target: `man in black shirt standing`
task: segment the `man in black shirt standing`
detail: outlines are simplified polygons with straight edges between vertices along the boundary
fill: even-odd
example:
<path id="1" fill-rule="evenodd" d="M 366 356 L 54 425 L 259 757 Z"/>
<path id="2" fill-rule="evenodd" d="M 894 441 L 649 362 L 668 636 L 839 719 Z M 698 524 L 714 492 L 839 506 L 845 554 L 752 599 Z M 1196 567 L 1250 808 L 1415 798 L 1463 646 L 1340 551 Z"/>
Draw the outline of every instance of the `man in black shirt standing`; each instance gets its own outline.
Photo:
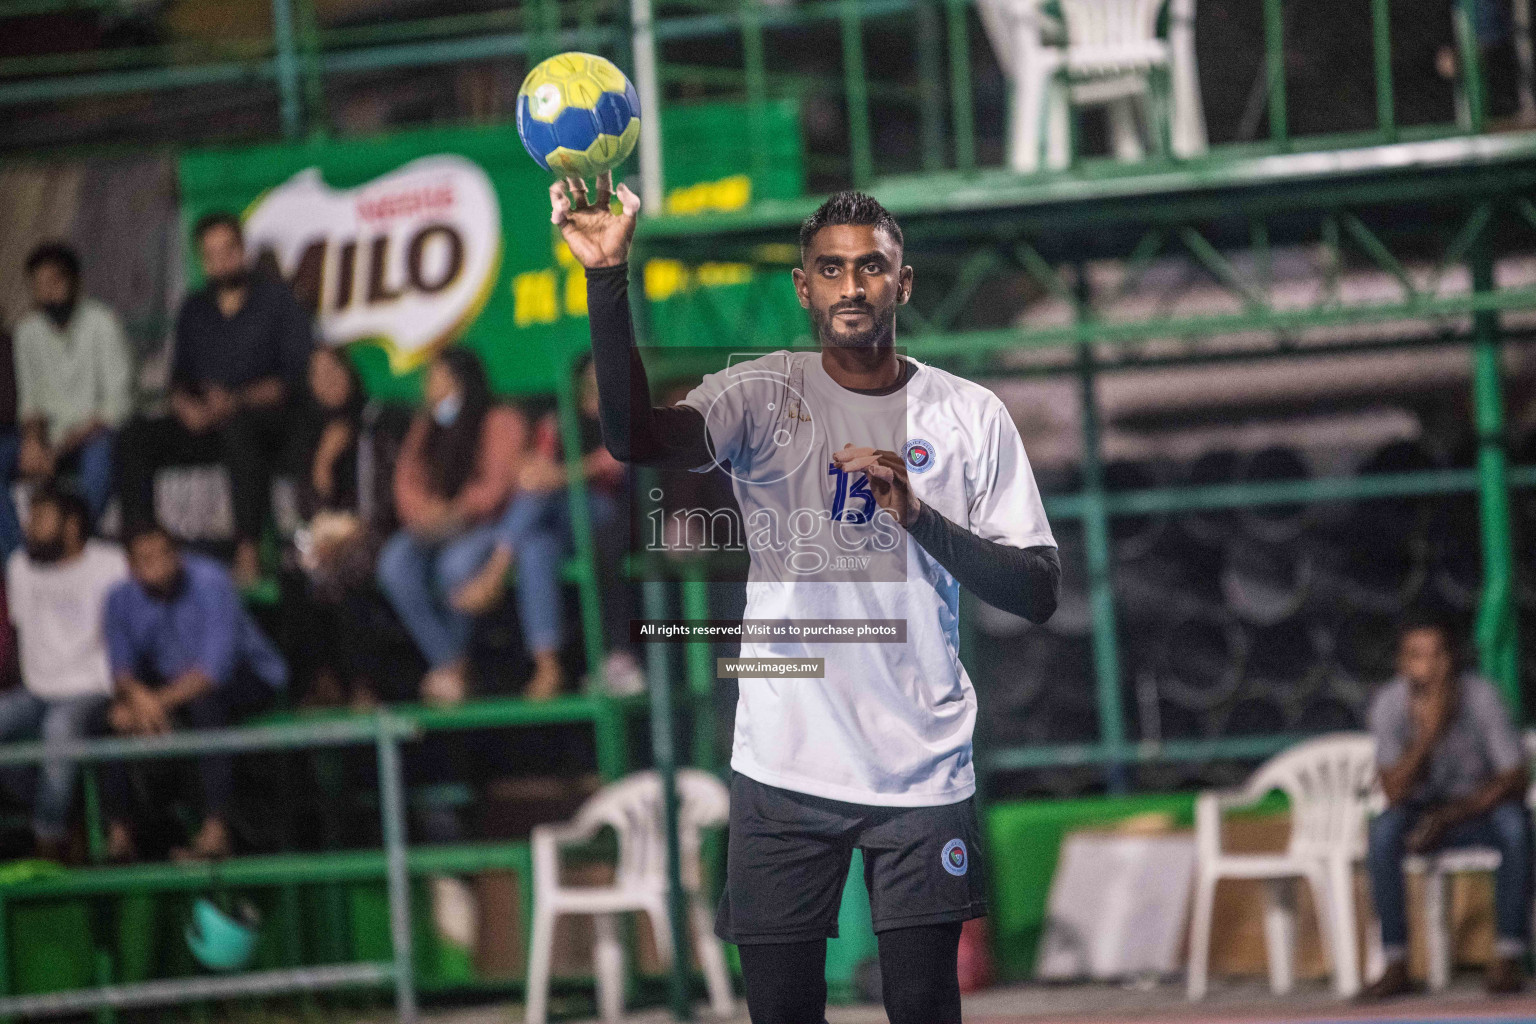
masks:
<path id="1" fill-rule="evenodd" d="M 122 495 L 125 522 L 130 528 L 154 520 L 154 473 L 164 465 L 217 462 L 229 473 L 237 538 L 234 568 L 235 579 L 245 586 L 259 577 L 258 542 L 268 514 L 272 473 L 285 451 L 285 412 L 302 393 L 313 339 L 310 320 L 285 283 L 274 275 L 253 272 L 247 264 L 241 222 L 231 213 L 214 213 L 201 218 L 193 231 L 208 284 L 185 299 L 176 324 L 171 374 L 171 417 L 136 420 L 123 438 Z"/>

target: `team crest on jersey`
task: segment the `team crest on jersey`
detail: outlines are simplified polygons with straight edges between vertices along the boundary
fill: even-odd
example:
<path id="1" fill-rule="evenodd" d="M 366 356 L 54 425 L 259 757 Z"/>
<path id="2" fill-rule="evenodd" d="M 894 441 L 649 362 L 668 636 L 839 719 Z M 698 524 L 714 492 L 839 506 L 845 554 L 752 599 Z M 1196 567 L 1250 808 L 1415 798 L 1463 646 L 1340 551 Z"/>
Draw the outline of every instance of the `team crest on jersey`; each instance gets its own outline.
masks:
<path id="1" fill-rule="evenodd" d="M 968 866 L 968 855 L 966 847 L 962 839 L 956 838 L 949 841 L 943 848 L 941 855 L 941 862 L 946 872 L 957 877 L 962 876 L 966 873 Z"/>
<path id="2" fill-rule="evenodd" d="M 922 473 L 928 471 L 933 465 L 936 457 L 934 447 L 929 441 L 919 438 L 915 438 L 907 441 L 903 448 L 903 457 L 911 473 Z"/>

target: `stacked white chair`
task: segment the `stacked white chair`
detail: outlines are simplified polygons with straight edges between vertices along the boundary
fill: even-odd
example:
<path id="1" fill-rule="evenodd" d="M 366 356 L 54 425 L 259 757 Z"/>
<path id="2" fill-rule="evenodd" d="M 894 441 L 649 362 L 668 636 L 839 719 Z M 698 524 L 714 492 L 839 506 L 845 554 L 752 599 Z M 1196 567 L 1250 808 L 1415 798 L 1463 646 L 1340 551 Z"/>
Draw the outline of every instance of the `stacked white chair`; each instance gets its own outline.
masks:
<path id="1" fill-rule="evenodd" d="M 1187 978 L 1189 999 L 1202 999 L 1207 989 L 1215 888 L 1220 879 L 1254 879 L 1266 882 L 1265 938 L 1272 991 L 1284 994 L 1294 985 L 1294 885 L 1303 880 L 1310 886 L 1322 936 L 1333 970 L 1335 989 L 1342 995 L 1351 996 L 1360 988 L 1352 865 L 1364 856 L 1367 818 L 1376 776 L 1374 743 L 1367 734 L 1343 733 L 1323 736 L 1297 744 L 1263 764 L 1240 791 L 1201 793 L 1196 804 L 1196 889 Z M 1290 837 L 1283 853 L 1243 854 L 1227 852 L 1222 847 L 1221 821 L 1224 811 L 1255 804 L 1277 789 L 1290 801 Z"/>
<path id="2" fill-rule="evenodd" d="M 1009 140 L 1011 168 L 1025 173 L 1040 169 L 1043 149 L 1045 166 L 1058 170 L 1071 163 L 1070 106 L 1104 106 L 1109 117 L 1111 140 L 1117 158 L 1131 162 L 1145 156 L 1135 116 L 1140 107 L 1153 142 L 1185 158 L 1205 152 L 1206 138 L 1193 45 L 1193 0 L 1058 0 L 1062 19 L 1052 18 L 1043 8 L 1043 0 L 984 0 L 980 12 L 1000 61 L 1014 88 Z M 1156 32 L 1164 4 L 1169 6 L 1170 28 L 1166 39 Z"/>
<path id="3" fill-rule="evenodd" d="M 667 901 L 666 844 L 660 776 L 650 770 L 629 776 L 594 793 L 569 824 L 536 826 L 531 835 L 534 897 L 525 1018 L 529 1024 L 546 1024 L 554 923 L 562 915 L 588 915 L 594 918 L 594 962 L 600 1015 L 605 1022 L 618 1021 L 622 1017 L 625 982 L 624 950 L 619 931 L 618 914 L 644 911 L 649 922 L 661 962 L 668 965 L 673 947 Z M 701 830 L 727 822 L 730 793 L 716 777 L 695 769 L 681 769 L 676 775 L 680 869 L 698 956 L 706 980 L 712 1011 L 725 1018 L 733 1012 L 733 999 L 723 948 L 713 932 L 713 914 L 702 889 Z M 612 827 L 617 837 L 618 856 L 613 883 L 603 886 L 564 886 L 560 880 L 559 848 L 589 842 L 605 827 Z"/>

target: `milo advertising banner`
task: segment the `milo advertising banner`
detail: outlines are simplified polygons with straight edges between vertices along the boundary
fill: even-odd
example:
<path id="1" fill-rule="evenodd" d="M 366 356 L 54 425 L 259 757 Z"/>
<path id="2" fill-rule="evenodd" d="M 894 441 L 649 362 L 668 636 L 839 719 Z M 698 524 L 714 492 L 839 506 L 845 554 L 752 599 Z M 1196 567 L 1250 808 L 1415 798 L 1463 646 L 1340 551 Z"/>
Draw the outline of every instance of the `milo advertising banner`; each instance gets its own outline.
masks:
<path id="1" fill-rule="evenodd" d="M 421 369 L 444 345 L 467 344 L 481 355 L 499 392 L 547 392 L 571 354 L 588 346 L 584 278 L 549 221 L 548 176 L 525 154 L 513 125 L 412 131 L 382 137 L 190 152 L 181 158 L 179 169 L 185 223 L 215 209 L 234 211 L 245 220 L 248 250 L 282 275 L 314 317 L 325 343 L 348 347 L 371 393 L 408 400 L 418 393 Z M 772 173 L 756 181 L 745 172 L 746 153 L 707 145 L 714 124 L 740 124 L 741 108 L 729 104 L 670 110 L 665 137 L 670 209 L 680 212 L 741 208 L 754 197 L 799 195 L 802 180 L 798 126 L 791 104 L 772 107 L 784 153 L 775 154 Z M 750 267 L 687 268 L 662 264 L 646 268 L 642 278 L 653 299 L 666 302 L 695 288 L 741 289 L 751 283 Z"/>

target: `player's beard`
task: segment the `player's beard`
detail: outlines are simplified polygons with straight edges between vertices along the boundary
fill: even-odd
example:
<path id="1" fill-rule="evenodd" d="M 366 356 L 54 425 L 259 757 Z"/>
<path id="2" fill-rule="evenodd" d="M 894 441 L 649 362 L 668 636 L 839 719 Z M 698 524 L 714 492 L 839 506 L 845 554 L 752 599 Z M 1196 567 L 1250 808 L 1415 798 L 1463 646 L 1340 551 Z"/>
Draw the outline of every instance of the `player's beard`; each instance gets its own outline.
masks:
<path id="1" fill-rule="evenodd" d="M 839 327 L 836 316 L 837 305 L 824 311 L 812 310 L 812 319 L 822 347 L 849 349 L 875 349 L 892 347 L 894 343 L 894 322 L 895 306 L 894 302 L 881 309 L 865 304 L 859 307 L 870 314 L 867 327 L 855 331 Z"/>

